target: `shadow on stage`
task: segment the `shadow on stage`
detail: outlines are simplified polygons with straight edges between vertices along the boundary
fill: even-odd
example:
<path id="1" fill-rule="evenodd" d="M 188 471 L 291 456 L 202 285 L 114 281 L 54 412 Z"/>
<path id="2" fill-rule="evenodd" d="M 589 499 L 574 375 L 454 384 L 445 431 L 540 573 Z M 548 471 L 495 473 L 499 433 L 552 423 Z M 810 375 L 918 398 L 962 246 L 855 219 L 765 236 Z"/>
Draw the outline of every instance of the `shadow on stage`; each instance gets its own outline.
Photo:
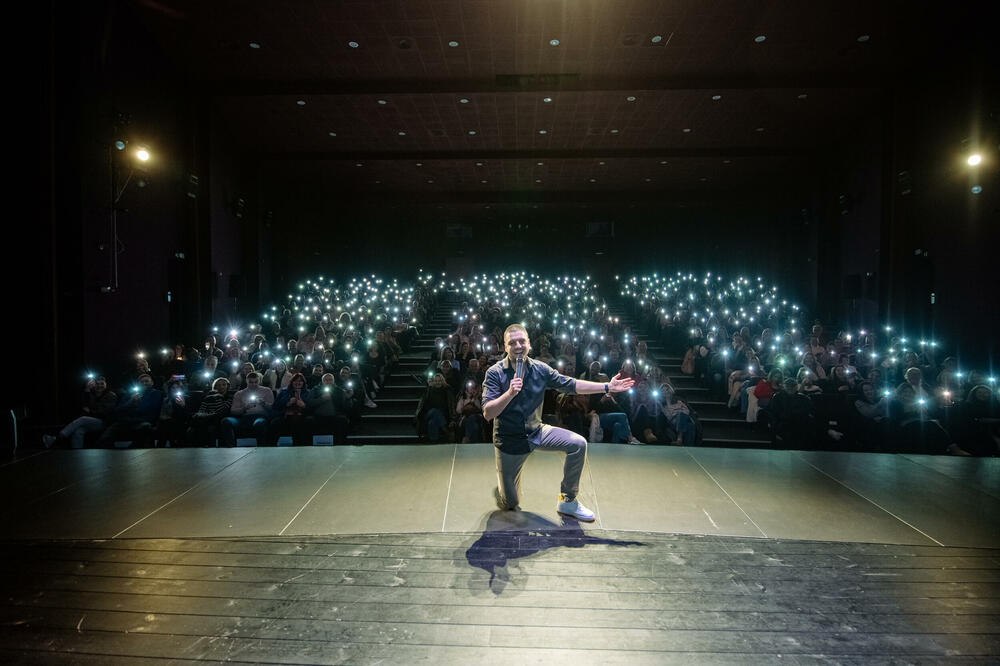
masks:
<path id="1" fill-rule="evenodd" d="M 580 522 L 571 517 L 561 516 L 561 524 L 557 524 L 532 512 L 496 510 L 488 515 L 485 528 L 481 536 L 464 551 L 468 564 L 489 574 L 489 580 L 474 576 L 470 584 L 473 592 L 489 590 L 496 596 L 508 591 L 524 589 L 528 573 L 520 571 L 519 560 L 556 547 L 581 548 L 591 545 L 632 546 L 644 546 L 643 542 L 618 540 L 588 536 L 582 528 Z"/>

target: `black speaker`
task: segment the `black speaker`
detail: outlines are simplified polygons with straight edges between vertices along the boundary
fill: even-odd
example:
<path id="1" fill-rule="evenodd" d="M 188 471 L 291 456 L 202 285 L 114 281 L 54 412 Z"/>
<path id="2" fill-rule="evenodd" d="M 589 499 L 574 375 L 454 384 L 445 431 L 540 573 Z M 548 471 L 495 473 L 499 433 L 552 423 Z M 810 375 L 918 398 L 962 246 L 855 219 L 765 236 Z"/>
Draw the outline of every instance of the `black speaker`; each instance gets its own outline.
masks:
<path id="1" fill-rule="evenodd" d="M 246 294 L 246 284 L 244 276 L 239 274 L 231 274 L 229 280 L 229 291 L 228 296 L 231 298 L 243 298 Z"/>
<path id="2" fill-rule="evenodd" d="M 842 292 L 843 298 L 852 299 L 860 299 L 862 296 L 862 276 L 859 274 L 852 274 L 844 276 L 842 284 Z"/>

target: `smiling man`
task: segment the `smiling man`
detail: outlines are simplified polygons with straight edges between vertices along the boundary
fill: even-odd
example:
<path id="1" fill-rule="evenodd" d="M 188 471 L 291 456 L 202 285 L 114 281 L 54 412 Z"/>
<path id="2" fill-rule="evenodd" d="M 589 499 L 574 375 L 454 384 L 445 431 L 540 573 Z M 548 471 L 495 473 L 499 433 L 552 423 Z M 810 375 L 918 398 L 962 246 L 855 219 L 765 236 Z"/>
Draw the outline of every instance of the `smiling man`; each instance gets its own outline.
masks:
<path id="1" fill-rule="evenodd" d="M 592 382 L 565 376 L 541 361 L 528 358 L 530 343 L 526 329 L 514 323 L 504 331 L 505 357 L 488 369 L 484 382 L 483 415 L 488 421 L 493 420 L 493 436 L 498 476 L 498 506 L 502 509 L 516 509 L 519 501 L 521 471 L 528 456 L 536 449 L 559 451 L 566 453 L 561 490 L 557 505 L 557 512 L 588 522 L 594 520 L 594 514 L 578 501 L 579 481 L 585 463 L 587 443 L 582 436 L 565 429 L 542 424 L 541 413 L 545 390 L 551 388 L 564 393 L 575 394 L 605 393 L 627 391 L 633 384 L 633 379 L 622 379 L 617 375 L 607 383 Z"/>

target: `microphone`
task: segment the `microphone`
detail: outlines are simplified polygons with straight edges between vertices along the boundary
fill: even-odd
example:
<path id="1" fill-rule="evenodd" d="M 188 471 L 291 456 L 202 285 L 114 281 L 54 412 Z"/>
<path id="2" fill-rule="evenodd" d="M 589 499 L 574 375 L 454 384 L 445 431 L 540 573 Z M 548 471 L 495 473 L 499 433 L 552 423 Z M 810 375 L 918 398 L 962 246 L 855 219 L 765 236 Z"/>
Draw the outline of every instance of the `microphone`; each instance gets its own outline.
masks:
<path id="1" fill-rule="evenodd" d="M 515 378 L 522 378 L 523 363 L 523 359 L 520 355 L 516 359 L 516 369 Z"/>

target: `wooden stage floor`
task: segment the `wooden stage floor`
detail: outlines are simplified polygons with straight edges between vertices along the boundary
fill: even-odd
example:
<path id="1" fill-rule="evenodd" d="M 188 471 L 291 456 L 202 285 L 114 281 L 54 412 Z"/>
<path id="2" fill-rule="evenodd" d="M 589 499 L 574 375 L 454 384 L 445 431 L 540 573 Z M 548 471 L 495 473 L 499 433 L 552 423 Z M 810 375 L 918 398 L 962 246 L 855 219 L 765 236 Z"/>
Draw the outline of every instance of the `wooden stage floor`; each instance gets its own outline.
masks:
<path id="1" fill-rule="evenodd" d="M 538 451 L 526 464 L 521 512 L 500 512 L 493 503 L 494 474 L 492 445 L 453 445 L 29 452 L 0 466 L 4 540 L 0 654 L 5 663 L 160 663 L 164 660 L 270 663 L 712 663 L 996 663 L 1000 655 L 1000 460 L 870 454 L 591 445 L 580 498 L 598 514 L 595 523 L 583 524 L 554 512 L 562 461 L 559 454 Z"/>

